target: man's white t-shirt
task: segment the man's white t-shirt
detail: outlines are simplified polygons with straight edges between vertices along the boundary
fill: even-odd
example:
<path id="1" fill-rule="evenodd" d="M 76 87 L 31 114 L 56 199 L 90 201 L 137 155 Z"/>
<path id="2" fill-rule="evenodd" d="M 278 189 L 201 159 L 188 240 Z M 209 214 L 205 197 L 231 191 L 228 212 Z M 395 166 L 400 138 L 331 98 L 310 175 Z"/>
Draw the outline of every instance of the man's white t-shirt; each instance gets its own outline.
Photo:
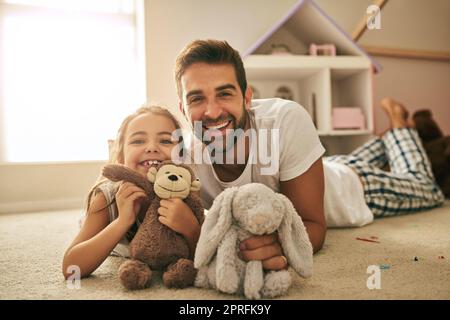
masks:
<path id="1" fill-rule="evenodd" d="M 323 162 L 325 182 L 324 209 L 328 227 L 356 227 L 363 226 L 372 222 L 374 218 L 364 199 L 364 190 L 358 175 L 349 167 L 343 164 L 329 161 L 324 157 Z"/>
<path id="2" fill-rule="evenodd" d="M 290 180 L 306 172 L 314 162 L 322 156 L 325 151 L 320 141 L 315 127 L 307 111 L 300 105 L 292 101 L 275 98 L 276 99 L 253 99 L 249 114 L 251 123 L 250 146 L 248 162 L 243 172 L 236 180 L 229 182 L 220 181 L 215 172 L 212 165 L 207 163 L 196 164 L 197 176 L 202 184 L 201 195 L 205 208 L 209 209 L 217 195 L 227 188 L 255 182 L 264 184 L 276 192 L 280 192 L 280 181 Z M 324 161 L 325 186 L 324 205 L 328 227 L 359 226 L 369 223 L 373 220 L 373 216 L 365 202 L 362 187 L 356 174 L 351 169 L 344 165 Z M 244 139 L 243 134 L 237 139 Z"/>

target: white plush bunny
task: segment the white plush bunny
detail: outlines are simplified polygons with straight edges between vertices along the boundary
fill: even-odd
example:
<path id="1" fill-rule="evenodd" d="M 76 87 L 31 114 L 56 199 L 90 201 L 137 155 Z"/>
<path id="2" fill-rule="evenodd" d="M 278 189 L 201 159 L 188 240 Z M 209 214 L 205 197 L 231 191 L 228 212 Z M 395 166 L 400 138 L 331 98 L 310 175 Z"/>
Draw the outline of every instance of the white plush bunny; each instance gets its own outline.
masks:
<path id="1" fill-rule="evenodd" d="M 205 288 L 214 288 L 222 292 L 233 294 L 244 294 L 248 299 L 272 298 L 285 294 L 291 285 L 291 278 L 288 270 L 264 272 L 261 261 L 243 261 L 238 256 L 240 242 L 254 235 L 268 234 L 278 231 L 282 247 L 289 264 L 298 274 L 306 278 L 312 276 L 313 262 L 313 252 L 311 243 L 302 221 L 289 199 L 282 194 L 276 193 L 266 186 L 258 183 L 253 183 L 238 187 L 228 188 L 217 197 L 209 211 L 203 224 L 195 255 L 194 264 L 198 271 L 195 286 Z"/>

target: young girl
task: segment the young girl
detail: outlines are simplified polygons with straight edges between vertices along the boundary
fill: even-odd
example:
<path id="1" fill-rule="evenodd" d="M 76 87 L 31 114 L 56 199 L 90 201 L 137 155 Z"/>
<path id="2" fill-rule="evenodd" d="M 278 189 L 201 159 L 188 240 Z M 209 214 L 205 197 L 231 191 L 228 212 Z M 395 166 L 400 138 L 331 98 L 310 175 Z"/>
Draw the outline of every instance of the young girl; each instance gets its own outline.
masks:
<path id="1" fill-rule="evenodd" d="M 96 184 L 88 194 L 86 216 L 79 232 L 65 253 L 63 261 L 63 273 L 66 279 L 69 275 L 70 266 L 79 266 L 82 277 L 88 276 L 101 265 L 104 260 L 112 253 L 127 257 L 129 256 L 128 245 L 136 231 L 140 220 L 136 218 L 141 208 L 141 202 L 146 196 L 143 190 L 132 183 L 124 182 L 117 184 L 103 178 L 100 182 Z M 179 142 L 172 140 L 172 132 L 180 128 L 179 121 L 166 109 L 156 106 L 144 106 L 125 119 L 118 131 L 117 138 L 114 143 L 110 163 L 122 164 L 141 173 L 146 174 L 151 166 L 155 166 L 162 161 L 171 159 L 172 150 Z M 200 227 L 191 209 L 180 199 L 161 200 L 159 211 L 161 224 L 162 223 L 185 237 L 193 256 L 200 231 Z"/>

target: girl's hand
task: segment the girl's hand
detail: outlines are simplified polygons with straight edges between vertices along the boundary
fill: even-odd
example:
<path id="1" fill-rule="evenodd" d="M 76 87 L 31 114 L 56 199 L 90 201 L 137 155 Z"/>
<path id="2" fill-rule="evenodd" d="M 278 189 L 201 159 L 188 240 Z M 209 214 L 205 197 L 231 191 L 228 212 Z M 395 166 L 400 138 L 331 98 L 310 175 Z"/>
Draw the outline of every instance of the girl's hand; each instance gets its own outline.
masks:
<path id="1" fill-rule="evenodd" d="M 159 221 L 173 230 L 181 234 L 186 237 L 190 237 L 195 230 L 199 228 L 199 224 L 191 209 L 182 199 L 178 198 L 173 198 L 171 199 L 164 199 L 160 201 L 160 208 L 158 209 L 159 217 Z"/>
<path id="2" fill-rule="evenodd" d="M 136 220 L 136 216 L 139 212 L 141 206 L 142 200 L 146 198 L 147 196 L 143 190 L 132 183 L 128 182 L 121 182 L 120 186 L 116 194 L 116 198 L 119 214 L 118 218 L 119 222 L 131 227 Z"/>

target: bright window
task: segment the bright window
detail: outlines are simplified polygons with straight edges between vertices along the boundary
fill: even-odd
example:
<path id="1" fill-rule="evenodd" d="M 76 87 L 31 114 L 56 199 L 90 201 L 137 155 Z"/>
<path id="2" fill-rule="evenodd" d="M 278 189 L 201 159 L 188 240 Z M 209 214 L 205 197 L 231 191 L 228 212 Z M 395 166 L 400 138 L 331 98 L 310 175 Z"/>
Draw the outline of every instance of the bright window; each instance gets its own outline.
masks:
<path id="1" fill-rule="evenodd" d="M 2 162 L 35 162 L 103 160 L 108 158 L 107 140 L 114 138 L 121 121 L 126 115 L 137 108 L 144 100 L 144 85 L 141 75 L 139 60 L 135 7 L 134 0 L 75 0 L 4 0 L 0 2 L 0 130 Z"/>

